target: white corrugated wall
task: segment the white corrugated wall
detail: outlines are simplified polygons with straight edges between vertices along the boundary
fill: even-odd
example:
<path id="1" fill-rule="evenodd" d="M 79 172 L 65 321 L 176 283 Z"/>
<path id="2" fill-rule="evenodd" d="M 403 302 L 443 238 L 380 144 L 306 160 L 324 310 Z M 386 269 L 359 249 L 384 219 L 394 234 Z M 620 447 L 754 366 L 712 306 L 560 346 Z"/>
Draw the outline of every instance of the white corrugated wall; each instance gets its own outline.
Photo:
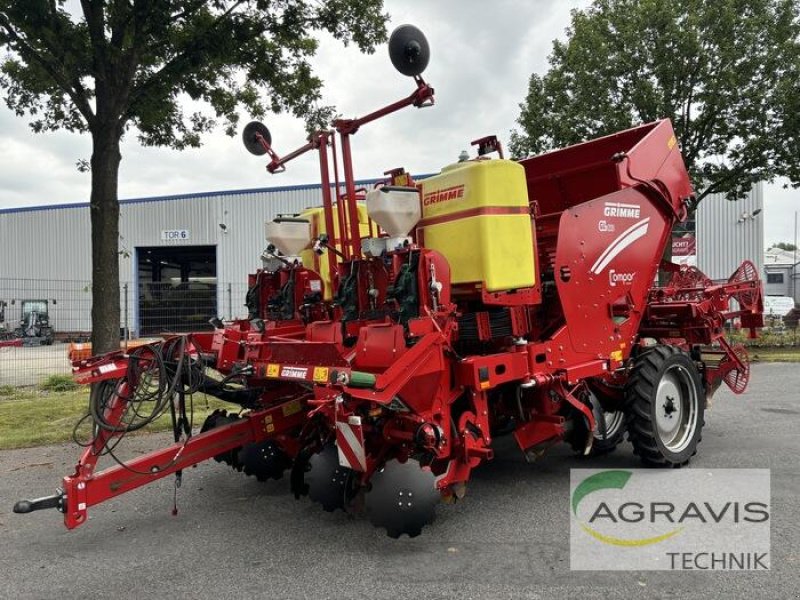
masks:
<path id="1" fill-rule="evenodd" d="M 744 260 L 751 260 L 758 269 L 758 273 L 763 277 L 764 232 L 763 221 L 763 186 L 759 183 L 753 187 L 747 197 L 737 201 L 729 201 L 722 195 L 710 195 L 701 202 L 696 215 L 697 260 L 699 269 L 713 279 L 727 279 Z M 761 211 L 754 216 L 755 211 Z"/>
<path id="2" fill-rule="evenodd" d="M 217 247 L 218 308 L 221 316 L 242 316 L 248 274 L 261 266 L 260 255 L 265 246 L 263 223 L 278 214 L 299 212 L 307 207 L 321 204 L 320 186 L 296 186 L 287 188 L 271 188 L 122 201 L 120 217 L 120 280 L 124 295 L 127 283 L 129 327 L 135 329 L 136 247 L 187 245 L 208 245 Z M 0 210 L 0 300 L 31 298 L 57 299 L 57 304 L 51 308 L 52 320 L 59 330 L 90 330 L 90 293 L 91 265 L 89 208 L 85 205 Z M 189 239 L 181 242 L 165 242 L 160 238 L 163 230 L 189 230 Z M 18 319 L 16 305 L 7 310 L 8 318 Z"/>

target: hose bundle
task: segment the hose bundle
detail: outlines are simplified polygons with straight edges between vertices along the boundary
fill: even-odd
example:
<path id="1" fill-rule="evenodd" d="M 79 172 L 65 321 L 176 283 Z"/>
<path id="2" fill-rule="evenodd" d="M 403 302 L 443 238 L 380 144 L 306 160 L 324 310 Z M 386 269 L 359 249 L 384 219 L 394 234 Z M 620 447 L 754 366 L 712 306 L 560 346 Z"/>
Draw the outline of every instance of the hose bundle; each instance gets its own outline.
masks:
<path id="1" fill-rule="evenodd" d="M 106 431 L 121 434 L 139 430 L 156 420 L 172 406 L 175 394 L 190 395 L 198 391 L 203 383 L 203 367 L 199 361 L 191 357 L 187 349 L 187 336 L 179 336 L 158 344 L 145 345 L 130 353 L 125 377 L 93 386 L 90 396 L 89 413 L 96 426 Z M 107 410 L 119 402 L 125 403 L 122 414 L 116 425 L 107 419 Z"/>

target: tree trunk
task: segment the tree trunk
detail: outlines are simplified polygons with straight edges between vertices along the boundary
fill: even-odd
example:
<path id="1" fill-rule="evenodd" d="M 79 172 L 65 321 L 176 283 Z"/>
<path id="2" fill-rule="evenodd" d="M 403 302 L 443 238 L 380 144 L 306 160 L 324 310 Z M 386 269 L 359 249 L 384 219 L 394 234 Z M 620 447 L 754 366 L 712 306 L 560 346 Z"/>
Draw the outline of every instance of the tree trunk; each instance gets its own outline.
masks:
<path id="1" fill-rule="evenodd" d="M 92 190 L 90 202 L 92 261 L 92 347 L 94 355 L 119 349 L 120 326 L 119 257 L 118 251 L 119 227 L 118 179 L 120 159 L 120 139 L 115 127 L 98 125 L 92 133 L 93 147 L 91 162 Z"/>

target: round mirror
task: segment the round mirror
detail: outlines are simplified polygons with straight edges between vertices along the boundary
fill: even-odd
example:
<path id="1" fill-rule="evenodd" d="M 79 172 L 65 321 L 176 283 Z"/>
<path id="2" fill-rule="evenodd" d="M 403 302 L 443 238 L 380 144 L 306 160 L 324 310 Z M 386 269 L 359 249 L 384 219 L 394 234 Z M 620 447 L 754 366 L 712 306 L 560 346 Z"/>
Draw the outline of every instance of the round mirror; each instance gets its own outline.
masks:
<path id="1" fill-rule="evenodd" d="M 267 151 L 259 138 L 259 134 L 270 146 L 272 142 L 271 133 L 263 123 L 256 121 L 252 121 L 245 126 L 242 135 L 243 142 L 247 150 L 254 155 L 264 155 Z"/>
<path id="2" fill-rule="evenodd" d="M 422 32 L 416 26 L 406 24 L 400 26 L 393 31 L 389 40 L 389 54 L 393 65 L 403 75 L 414 77 L 419 75 L 426 69 L 430 56 L 430 50 L 427 40 Z"/>

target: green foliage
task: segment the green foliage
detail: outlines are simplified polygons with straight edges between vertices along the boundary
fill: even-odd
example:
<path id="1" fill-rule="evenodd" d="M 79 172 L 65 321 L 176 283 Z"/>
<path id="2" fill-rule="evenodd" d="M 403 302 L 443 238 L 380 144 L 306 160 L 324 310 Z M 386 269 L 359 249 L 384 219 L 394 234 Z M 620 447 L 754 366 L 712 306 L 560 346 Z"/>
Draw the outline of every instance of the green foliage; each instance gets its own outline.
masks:
<path id="1" fill-rule="evenodd" d="M 0 65 L 0 87 L 7 105 L 20 116 L 30 115 L 32 129 L 37 132 L 58 129 L 91 133 L 93 145 L 91 161 L 77 162 L 77 167 L 91 173 L 92 267 L 92 344 L 99 353 L 117 348 L 120 307 L 116 283 L 119 279 L 119 220 L 118 183 L 121 137 L 134 127 L 141 144 L 182 148 L 200 146 L 201 135 L 221 120 L 228 135 L 234 135 L 241 109 L 260 119 L 268 111 L 286 111 L 305 119 L 310 130 L 318 127 L 333 115 L 332 107 L 318 106 L 322 81 L 313 74 L 308 60 L 319 46 L 314 34 L 324 31 L 346 44 L 351 41 L 367 53 L 386 38 L 382 0 L 101 0 L 75 2 L 63 0 L 0 0 L 0 48 L 7 52 Z"/>
<path id="2" fill-rule="evenodd" d="M 800 332 L 797 328 L 783 327 L 778 327 L 779 323 L 772 324 L 768 323 L 770 326 L 759 330 L 757 338 L 753 339 L 749 337 L 747 330 L 736 330 L 726 333 L 727 340 L 733 344 L 740 343 L 749 348 L 773 348 L 794 347 L 800 343 Z"/>
<path id="3" fill-rule="evenodd" d="M 14 386 L 8 385 L 3 385 L 1 386 L 0 387 L 0 397 L 7 396 L 11 396 L 15 393 L 16 389 Z"/>
<path id="4" fill-rule="evenodd" d="M 40 383 L 39 388 L 44 391 L 61 392 L 66 392 L 78 389 L 79 385 L 75 381 L 70 375 L 58 374 L 54 374 L 47 377 L 44 381 Z"/>
<path id="5" fill-rule="evenodd" d="M 0 430 L 3 434 L 0 438 L 0 450 L 19 448 L 66 442 L 72 439 L 73 430 L 80 419 L 86 415 L 88 405 L 89 387 L 82 386 L 78 389 L 66 392 L 44 392 L 18 387 L 11 396 L 3 397 L 0 403 Z M 198 394 L 194 399 L 193 427 L 196 434 L 208 415 L 216 409 L 223 408 L 231 409 L 232 405 Z M 173 427 L 168 412 L 146 428 L 146 432 L 168 431 Z M 77 432 L 80 440 L 88 440 L 91 433 L 91 420 L 86 419 Z"/>
<path id="6" fill-rule="evenodd" d="M 344 43 L 352 42 L 368 53 L 386 38 L 382 0 L 308 2 L 304 0 L 174 0 L 82 2 L 83 14 L 72 14 L 64 0 L 0 0 L 0 46 L 10 51 L 0 67 L 0 83 L 7 105 L 19 115 L 30 114 L 34 132 L 62 128 L 74 131 L 110 131 L 118 137 L 133 124 L 143 144 L 181 148 L 200 145 L 200 135 L 221 119 L 232 136 L 238 121 L 237 109 L 243 108 L 258 118 L 267 110 L 275 112 L 288 111 L 316 125 L 332 114 L 330 107 L 317 107 L 322 82 L 312 72 L 308 59 L 318 48 L 315 32 L 326 31 Z M 188 107 L 211 106 L 214 117 Z"/>
<path id="7" fill-rule="evenodd" d="M 782 250 L 791 252 L 796 250 L 797 248 L 794 244 L 790 243 L 781 242 L 774 245 L 774 247 Z"/>
<path id="8" fill-rule="evenodd" d="M 541 152 L 665 117 L 671 118 L 690 174 L 698 187 L 698 200 L 710 193 L 725 193 L 730 200 L 743 196 L 756 181 L 770 181 L 779 176 L 788 177 L 794 187 L 800 186 L 800 49 L 800 5 L 794 0 L 596 0 L 587 11 L 574 11 L 566 42 L 555 42 L 546 75 L 532 74 L 518 121 L 521 129 L 512 133 L 511 150 L 516 157 Z"/>
<path id="9" fill-rule="evenodd" d="M 749 357 L 751 362 L 763 362 L 800 363 L 800 348 L 794 347 L 772 348 L 760 347 L 750 349 L 750 355 Z"/>

